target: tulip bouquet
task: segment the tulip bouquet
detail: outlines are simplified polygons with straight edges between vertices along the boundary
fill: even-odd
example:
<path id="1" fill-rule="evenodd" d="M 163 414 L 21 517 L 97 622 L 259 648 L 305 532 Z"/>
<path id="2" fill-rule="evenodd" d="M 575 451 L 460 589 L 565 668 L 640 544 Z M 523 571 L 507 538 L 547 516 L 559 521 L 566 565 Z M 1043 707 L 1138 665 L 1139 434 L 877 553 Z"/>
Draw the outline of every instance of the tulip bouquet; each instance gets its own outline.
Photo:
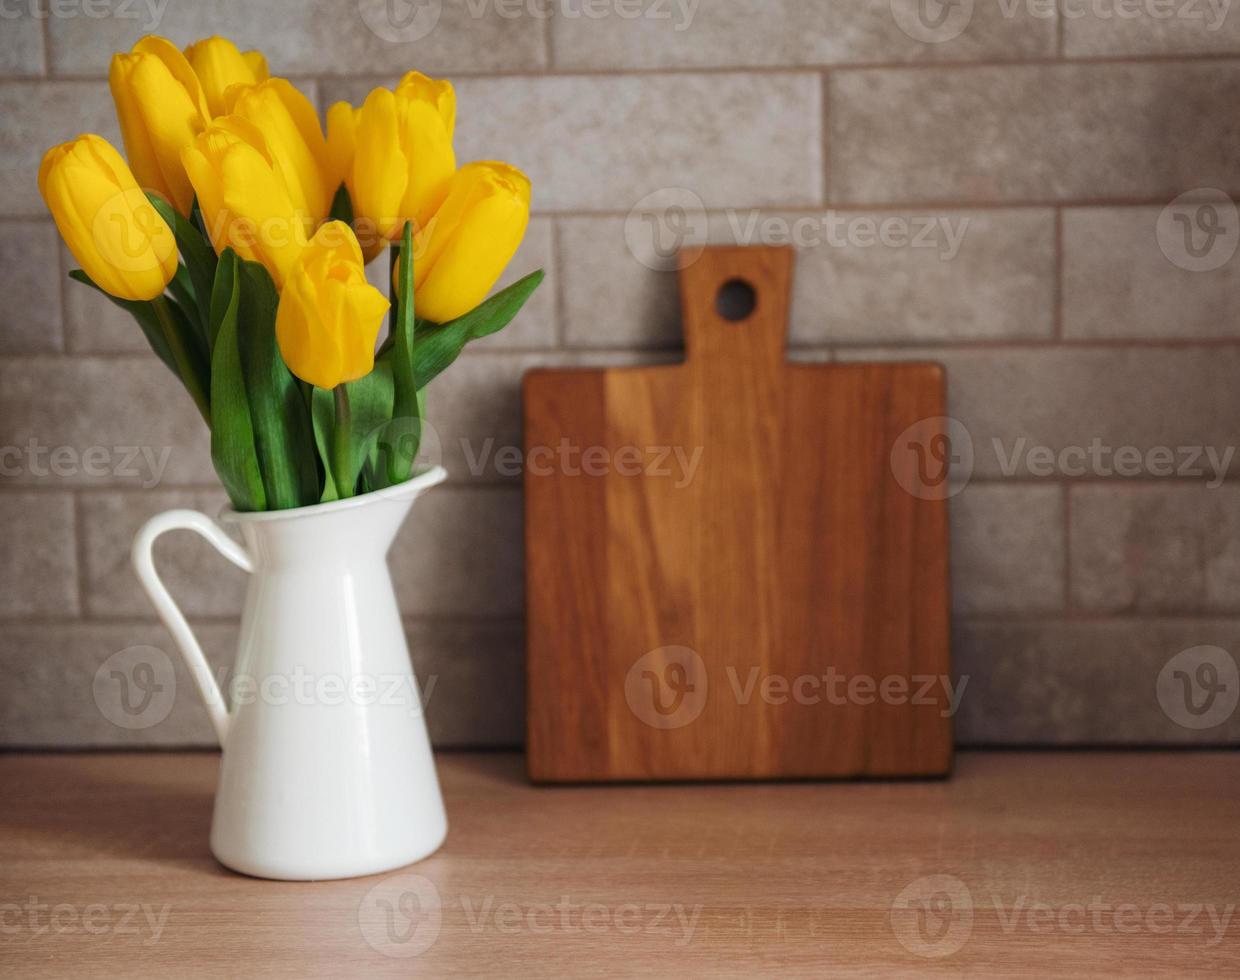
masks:
<path id="1" fill-rule="evenodd" d="M 284 78 L 270 77 L 264 57 L 215 36 L 181 50 L 166 39 L 150 35 L 113 59 L 109 78 L 129 162 L 99 135 L 85 135 L 47 151 L 39 171 L 39 188 L 79 268 L 70 276 L 102 291 L 134 317 L 155 353 L 181 381 L 210 428 L 213 463 L 237 511 L 288 509 L 377 490 L 408 480 L 419 448 L 426 385 L 455 359 L 465 344 L 506 326 L 543 278 L 540 269 L 486 300 L 524 235 L 529 216 L 530 182 L 518 169 L 495 161 L 457 166 L 453 148 L 455 97 L 451 84 L 410 71 L 394 89 L 375 88 L 360 107 L 338 102 L 328 112 L 326 134 L 310 101 Z M 363 265 L 386 250 L 389 254 L 392 282 L 387 296 L 367 283 Z"/>

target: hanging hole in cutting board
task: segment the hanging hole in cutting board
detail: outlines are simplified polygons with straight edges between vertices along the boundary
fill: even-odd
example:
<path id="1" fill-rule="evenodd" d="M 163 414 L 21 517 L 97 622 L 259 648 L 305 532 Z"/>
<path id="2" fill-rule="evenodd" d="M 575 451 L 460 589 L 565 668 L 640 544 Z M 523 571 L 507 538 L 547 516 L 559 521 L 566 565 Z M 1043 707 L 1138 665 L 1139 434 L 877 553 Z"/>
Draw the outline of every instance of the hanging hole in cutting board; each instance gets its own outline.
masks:
<path id="1" fill-rule="evenodd" d="M 725 320 L 732 322 L 739 322 L 748 318 L 755 309 L 757 300 L 755 288 L 747 281 L 741 278 L 732 278 L 723 283 L 717 291 L 715 302 L 716 312 Z"/>

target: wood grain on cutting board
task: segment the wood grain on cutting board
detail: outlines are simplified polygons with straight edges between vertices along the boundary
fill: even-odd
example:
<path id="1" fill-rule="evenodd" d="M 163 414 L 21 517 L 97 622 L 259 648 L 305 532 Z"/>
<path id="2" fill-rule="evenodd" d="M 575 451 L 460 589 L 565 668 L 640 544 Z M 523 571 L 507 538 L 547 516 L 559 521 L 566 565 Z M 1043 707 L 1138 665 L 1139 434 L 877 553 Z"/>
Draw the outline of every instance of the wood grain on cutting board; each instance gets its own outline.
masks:
<path id="1" fill-rule="evenodd" d="M 951 758 L 951 719 L 943 678 L 949 676 L 947 494 L 936 492 L 945 474 L 926 482 L 926 450 L 903 442 L 941 437 L 944 396 L 943 370 L 935 364 L 788 364 L 784 352 L 793 252 L 774 248 L 709 248 L 679 272 L 687 358 L 675 366 L 533 371 L 525 379 L 527 599 L 528 605 L 528 762 L 531 778 L 548 781 L 927 775 L 947 772 Z M 758 303 L 747 319 L 731 323 L 715 311 L 718 287 L 736 278 L 753 285 Z"/>

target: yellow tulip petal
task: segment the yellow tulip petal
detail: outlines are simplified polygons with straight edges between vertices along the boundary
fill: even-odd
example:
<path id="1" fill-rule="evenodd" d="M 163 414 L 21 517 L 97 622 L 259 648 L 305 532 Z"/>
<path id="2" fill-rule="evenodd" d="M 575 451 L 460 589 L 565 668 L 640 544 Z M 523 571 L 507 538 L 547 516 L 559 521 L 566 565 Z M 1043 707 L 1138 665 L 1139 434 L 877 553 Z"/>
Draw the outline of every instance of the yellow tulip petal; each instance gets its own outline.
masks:
<path id="1" fill-rule="evenodd" d="M 212 117 L 227 113 L 225 94 L 233 84 L 252 85 L 265 80 L 268 76 L 266 63 L 261 53 L 254 51 L 242 53 L 233 42 L 223 37 L 215 36 L 192 43 L 185 50 L 185 55 L 200 82 Z"/>
<path id="2" fill-rule="evenodd" d="M 163 293 L 177 269 L 176 247 L 172 232 L 145 196 L 119 153 L 101 137 L 88 134 L 49 150 L 40 164 L 39 188 L 70 251 L 92 281 L 111 295 L 130 300 L 149 300 Z"/>
<path id="3" fill-rule="evenodd" d="M 366 283 L 360 247 L 346 224 L 330 221 L 320 228 L 295 262 L 281 296 L 276 323 L 276 336 L 285 362 L 295 375 L 320 388 L 330 388 L 363 376 L 373 369 L 375 342 L 389 304 L 382 294 Z"/>
<path id="4" fill-rule="evenodd" d="M 356 192 L 355 213 L 364 215 L 374 222 L 380 235 L 391 239 L 403 224 L 400 207 L 408 182 L 411 163 L 404 154 L 397 126 L 398 119 L 395 96 L 386 89 L 375 89 L 368 96 L 362 108 L 356 127 L 356 152 L 353 169 Z"/>

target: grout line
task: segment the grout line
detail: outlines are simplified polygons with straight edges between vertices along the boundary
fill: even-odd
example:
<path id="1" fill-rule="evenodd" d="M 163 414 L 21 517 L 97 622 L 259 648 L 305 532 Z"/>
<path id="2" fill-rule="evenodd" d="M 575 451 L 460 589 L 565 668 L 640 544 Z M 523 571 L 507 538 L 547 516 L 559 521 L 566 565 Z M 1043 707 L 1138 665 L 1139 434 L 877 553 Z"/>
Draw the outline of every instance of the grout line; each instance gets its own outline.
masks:
<path id="1" fill-rule="evenodd" d="M 544 56 L 545 66 L 542 74 L 548 74 L 554 70 L 556 63 L 554 36 L 551 17 L 545 17 L 542 27 L 542 39 L 544 50 Z"/>
<path id="2" fill-rule="evenodd" d="M 1129 613 L 1099 612 L 1060 613 L 1053 611 L 1027 610 L 1023 611 L 963 612 L 953 613 L 953 623 L 960 625 L 1009 625 L 1020 626 L 1069 625 L 1091 625 L 1116 626 L 1204 621 L 1240 624 L 1240 615 L 1235 611 L 1216 611 L 1194 610 Z"/>
<path id="3" fill-rule="evenodd" d="M 1072 552 L 1071 543 L 1072 539 L 1071 530 L 1072 523 L 1071 512 L 1071 502 L 1072 488 L 1070 483 L 1065 482 L 1062 486 L 1063 547 L 1064 559 L 1064 584 L 1063 607 L 1066 614 L 1071 614 L 1075 611 L 1072 596 Z"/>
<path id="4" fill-rule="evenodd" d="M 994 212 L 1001 211 L 1105 208 L 1148 208 L 1165 206 L 1175 197 L 1175 193 L 1144 197 L 1056 199 L 975 200 L 962 199 L 942 200 L 893 199 L 885 202 L 793 203 L 738 204 L 724 208 L 706 208 L 707 216 L 725 216 L 744 211 L 755 211 L 772 214 L 802 214 L 895 212 L 900 213 L 914 212 L 949 213 L 972 211 Z M 548 220 L 556 219 L 579 220 L 628 217 L 632 209 L 606 208 L 570 208 L 566 209 L 536 209 L 531 211 L 531 219 Z M 0 215 L 0 223 L 31 223 L 51 220 L 46 212 L 33 211 L 28 213 L 14 212 Z M 1230 194 L 1233 201 L 1240 203 L 1240 191 Z"/>
<path id="5" fill-rule="evenodd" d="M 820 145 L 822 154 L 821 165 L 821 194 L 824 204 L 829 205 L 833 197 L 831 185 L 832 169 L 830 162 L 830 152 L 832 144 L 831 133 L 831 115 L 830 110 L 831 72 L 825 70 L 822 74 L 821 91 L 820 123 L 822 128 Z"/>
<path id="6" fill-rule="evenodd" d="M 820 72 L 925 71 L 951 72 L 990 69 L 1046 67 L 1161 65 L 1181 63 L 1236 63 L 1240 58 L 1239 50 L 1232 52 L 1171 52 L 1164 54 L 1142 53 L 1064 57 L 1057 55 L 948 61 L 921 61 L 809 62 L 798 64 L 732 64 L 689 66 L 664 66 L 587 68 L 552 65 L 519 69 L 489 70 L 458 69 L 452 72 L 452 78 L 476 80 L 530 79 L 659 77 L 698 75 L 778 75 L 811 74 Z M 345 82 L 369 85 L 389 85 L 401 72 L 321 73 L 312 74 L 287 74 L 283 76 L 296 83 L 316 78 L 333 83 Z M 106 82 L 106 71 L 95 74 L 59 74 L 48 76 L 52 80 L 68 82 Z M 0 78 L 0 82 L 38 80 L 33 77 L 15 76 Z"/>
<path id="7" fill-rule="evenodd" d="M 552 313 L 554 321 L 555 350 L 567 349 L 567 322 L 566 318 L 567 302 L 565 293 L 567 277 L 560 274 L 563 266 L 561 258 L 563 253 L 562 232 L 558 221 L 550 221 L 552 263 Z"/>
<path id="8" fill-rule="evenodd" d="M 75 586 L 77 594 L 76 614 L 79 618 L 86 615 L 88 590 L 88 579 L 86 567 L 87 548 L 85 538 L 86 525 L 82 513 L 81 501 L 78 493 L 74 492 L 71 496 L 71 508 L 73 527 L 75 571 Z"/>
<path id="9" fill-rule="evenodd" d="M 1052 299 L 1053 337 L 1060 342 L 1064 342 L 1063 315 L 1064 271 L 1063 220 L 1063 209 L 1056 207 L 1054 214 L 1054 241 Z"/>
<path id="10" fill-rule="evenodd" d="M 1081 353 L 1121 350 L 1149 350 L 1200 351 L 1240 347 L 1240 335 L 1229 337 L 1122 337 L 1040 338 L 1032 337 L 1005 339 L 968 338 L 908 338 L 904 339 L 832 338 L 810 343 L 790 343 L 786 348 L 789 354 L 869 354 L 873 355 L 911 353 L 924 356 L 983 354 L 998 351 L 1037 353 L 1066 351 Z M 683 344 L 675 343 L 647 346 L 566 344 L 561 347 L 538 346 L 524 347 L 480 347 L 467 353 L 469 359 L 553 356 L 567 354 L 603 357 L 636 355 L 654 358 L 668 358 L 684 354 Z M 38 351 L 16 351 L 0 355 L 0 364 L 58 363 L 95 361 L 156 363 L 148 351 L 86 351 L 70 351 L 72 358 L 58 352 Z"/>
<path id="11" fill-rule="evenodd" d="M 997 610 L 986 612 L 952 612 L 952 622 L 957 625 L 1002 625 L 1006 626 L 1085 625 L 1117 626 L 1185 622 L 1213 622 L 1240 625 L 1240 610 L 1177 610 L 1126 612 L 1085 611 L 1068 613 L 1051 610 Z M 62 617 L 25 617 L 0 617 L 0 628 L 43 628 L 56 627 L 137 629 L 163 626 L 159 619 L 129 616 L 112 619 L 97 617 L 66 618 Z M 463 613 L 401 614 L 403 626 L 476 626 L 485 627 L 522 624 L 527 621 L 524 613 L 510 612 L 487 616 Z M 240 610 L 237 615 L 186 615 L 191 627 L 236 627 L 240 620 Z"/>
<path id="12" fill-rule="evenodd" d="M 124 629 L 162 627 L 162 622 L 152 613 L 151 619 L 130 615 L 112 618 L 93 615 L 70 617 L 37 616 L 24 618 L 19 616 L 0 616 L 0 628 L 14 627 L 42 628 L 63 626 L 90 628 L 106 627 Z M 512 612 L 489 615 L 458 613 L 403 614 L 400 618 L 404 626 L 486 626 L 517 625 L 526 621 L 523 613 Z M 205 627 L 238 626 L 242 612 L 239 608 L 236 615 L 205 615 L 185 614 L 191 627 Z"/>
<path id="13" fill-rule="evenodd" d="M 51 18 L 46 16 L 41 18 L 41 25 L 40 29 L 42 46 L 43 62 L 43 67 L 40 78 L 49 78 L 52 74 L 52 58 L 50 28 L 50 22 Z"/>
<path id="14" fill-rule="evenodd" d="M 1011 476 L 991 475 L 974 475 L 960 492 L 967 493 L 967 486 L 1023 488 L 1062 486 L 1066 488 L 1104 488 L 1114 492 L 1201 488 L 1212 491 L 1222 489 L 1240 490 L 1240 479 L 1225 479 L 1221 486 L 1209 486 L 1213 478 L 1209 473 L 1198 476 L 1147 476 L 1129 477 L 1092 475 L 1066 478 L 1060 474 L 1044 477 L 1020 474 Z M 34 482 L 24 483 L 8 482 L 0 485 L 0 498 L 9 495 L 28 495 L 49 496 L 70 492 L 77 497 L 106 496 L 144 497 L 156 493 L 188 498 L 196 494 L 224 492 L 222 485 L 194 483 L 180 484 L 164 483 L 153 489 L 127 484 L 60 486 Z M 523 489 L 521 476 L 479 478 L 451 476 L 440 492 L 447 494 L 476 492 L 505 493 Z M 833 362 L 820 362 L 825 366 Z"/>

